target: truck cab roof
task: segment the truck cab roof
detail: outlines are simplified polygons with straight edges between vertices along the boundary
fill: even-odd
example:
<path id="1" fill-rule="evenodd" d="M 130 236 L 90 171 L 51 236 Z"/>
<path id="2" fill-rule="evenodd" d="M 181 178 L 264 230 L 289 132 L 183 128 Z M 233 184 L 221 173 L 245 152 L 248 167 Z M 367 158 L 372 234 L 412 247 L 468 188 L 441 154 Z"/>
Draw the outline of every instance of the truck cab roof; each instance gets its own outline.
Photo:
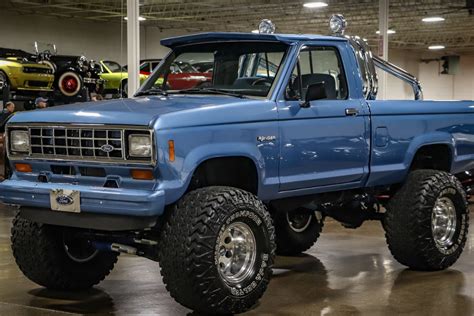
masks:
<path id="1" fill-rule="evenodd" d="M 265 34 L 251 33 L 229 32 L 209 32 L 168 38 L 161 40 L 161 45 L 171 48 L 184 45 L 207 42 L 236 41 L 265 41 L 280 42 L 290 44 L 303 41 L 327 40 L 336 41 L 347 41 L 347 38 L 342 37 L 307 34 Z"/>

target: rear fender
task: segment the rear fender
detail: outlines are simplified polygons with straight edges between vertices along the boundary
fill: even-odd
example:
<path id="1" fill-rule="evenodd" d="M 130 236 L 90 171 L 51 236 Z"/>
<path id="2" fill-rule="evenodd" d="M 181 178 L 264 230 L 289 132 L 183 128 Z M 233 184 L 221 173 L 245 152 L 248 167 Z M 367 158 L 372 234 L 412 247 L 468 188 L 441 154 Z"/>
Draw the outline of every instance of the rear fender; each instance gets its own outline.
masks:
<path id="1" fill-rule="evenodd" d="M 425 146 L 432 145 L 446 145 L 450 148 L 451 156 L 451 168 L 453 163 L 453 158 L 456 154 L 456 150 L 455 141 L 451 134 L 443 132 L 433 132 L 431 133 L 423 134 L 416 137 L 412 140 L 407 150 L 405 158 L 403 163 L 405 167 L 404 179 L 408 174 L 409 170 L 415 156 L 419 149 Z"/>

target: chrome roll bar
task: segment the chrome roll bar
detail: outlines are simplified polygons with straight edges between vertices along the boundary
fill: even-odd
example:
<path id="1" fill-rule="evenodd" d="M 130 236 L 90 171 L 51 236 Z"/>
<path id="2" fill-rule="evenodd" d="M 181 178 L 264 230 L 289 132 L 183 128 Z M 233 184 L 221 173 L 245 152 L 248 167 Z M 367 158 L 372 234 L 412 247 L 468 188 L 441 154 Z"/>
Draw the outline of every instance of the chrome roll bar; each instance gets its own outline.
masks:
<path id="1" fill-rule="evenodd" d="M 414 100 L 423 100 L 423 94 L 421 85 L 417 78 L 409 73 L 403 69 L 389 62 L 384 60 L 377 56 L 372 56 L 375 66 L 380 69 L 410 84 L 413 90 L 414 94 Z"/>

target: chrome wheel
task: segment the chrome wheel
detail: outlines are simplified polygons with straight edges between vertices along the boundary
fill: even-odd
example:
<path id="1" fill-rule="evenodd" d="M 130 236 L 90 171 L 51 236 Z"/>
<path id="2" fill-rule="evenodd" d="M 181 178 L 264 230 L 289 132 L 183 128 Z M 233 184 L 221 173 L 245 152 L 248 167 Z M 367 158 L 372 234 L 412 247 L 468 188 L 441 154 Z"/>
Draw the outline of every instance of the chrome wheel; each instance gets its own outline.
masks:
<path id="1" fill-rule="evenodd" d="M 236 285 L 241 283 L 250 276 L 254 274 L 254 269 L 256 258 L 256 254 L 257 250 L 255 237 L 251 229 L 247 224 L 240 222 L 234 222 L 225 229 L 220 235 L 218 239 L 218 244 L 219 250 L 217 255 L 218 269 L 220 275 L 224 280 L 230 284 Z"/>
<path id="2" fill-rule="evenodd" d="M 456 230 L 457 219 L 456 210 L 455 206 L 451 199 L 447 197 L 439 197 L 436 201 L 432 214 L 432 225 L 431 223 L 433 238 L 438 249 L 444 252 L 451 246 L 454 244 L 454 237 Z"/>
<path id="3" fill-rule="evenodd" d="M 296 232 L 300 233 L 304 231 L 308 228 L 311 223 L 313 215 L 312 212 L 307 212 L 296 211 L 292 212 L 287 212 L 286 214 L 286 218 L 289 225 L 292 230 Z"/>

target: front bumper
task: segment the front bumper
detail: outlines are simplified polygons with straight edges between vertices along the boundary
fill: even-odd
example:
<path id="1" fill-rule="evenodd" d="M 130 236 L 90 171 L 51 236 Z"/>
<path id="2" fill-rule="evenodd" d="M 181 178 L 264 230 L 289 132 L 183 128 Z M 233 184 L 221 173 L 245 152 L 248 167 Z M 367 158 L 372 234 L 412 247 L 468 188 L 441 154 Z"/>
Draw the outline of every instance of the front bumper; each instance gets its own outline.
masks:
<path id="1" fill-rule="evenodd" d="M 58 189 L 74 190 L 80 192 L 81 200 L 81 211 L 78 215 L 85 213 L 91 213 L 105 215 L 127 216 L 140 217 L 154 217 L 163 214 L 165 207 L 165 194 L 163 190 L 151 191 L 132 189 L 109 188 L 78 185 L 59 183 L 41 183 L 22 180 L 10 179 L 0 183 L 0 201 L 6 204 L 18 205 L 22 207 L 45 209 L 51 210 L 50 195 L 51 190 Z M 61 212 L 51 211 L 52 215 Z"/>
<path id="2" fill-rule="evenodd" d="M 21 91 L 49 92 L 53 91 L 54 75 L 48 74 L 21 73 L 17 75 L 14 74 L 10 79 L 12 86 L 12 90 Z"/>

